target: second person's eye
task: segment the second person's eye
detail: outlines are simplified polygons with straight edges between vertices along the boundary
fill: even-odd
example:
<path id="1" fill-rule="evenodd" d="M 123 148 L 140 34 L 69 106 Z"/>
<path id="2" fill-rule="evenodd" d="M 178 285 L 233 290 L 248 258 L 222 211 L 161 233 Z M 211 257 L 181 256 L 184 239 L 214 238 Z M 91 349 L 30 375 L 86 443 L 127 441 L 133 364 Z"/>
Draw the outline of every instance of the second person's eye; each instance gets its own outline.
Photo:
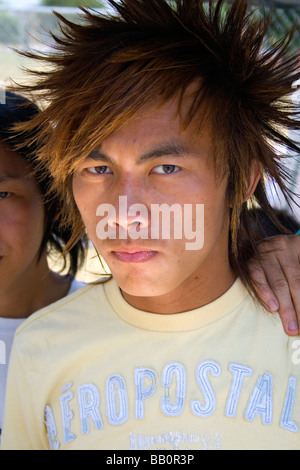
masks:
<path id="1" fill-rule="evenodd" d="M 6 199 L 10 196 L 11 196 L 12 193 L 10 192 L 0 191 L 0 200 Z"/>

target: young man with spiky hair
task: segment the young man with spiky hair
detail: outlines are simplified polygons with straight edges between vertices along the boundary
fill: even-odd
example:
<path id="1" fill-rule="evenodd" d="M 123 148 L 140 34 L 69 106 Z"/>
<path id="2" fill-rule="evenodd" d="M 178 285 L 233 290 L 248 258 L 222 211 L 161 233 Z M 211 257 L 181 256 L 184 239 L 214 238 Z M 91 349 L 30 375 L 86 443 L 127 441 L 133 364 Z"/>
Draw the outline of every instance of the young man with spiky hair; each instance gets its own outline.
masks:
<path id="1" fill-rule="evenodd" d="M 268 22 L 250 11 L 245 0 L 223 1 L 179 0 L 170 4 L 164 0 L 109 0 L 117 14 L 105 16 L 86 11 L 86 25 L 75 25 L 62 18 L 63 37 L 56 40 L 59 51 L 44 59 L 54 65 L 32 89 L 48 100 L 50 105 L 31 123 L 40 129 L 40 159 L 50 167 L 56 189 L 65 200 L 64 221 L 73 227 L 74 241 L 85 228 L 113 274 L 109 281 L 84 288 L 69 298 L 35 314 L 18 331 L 12 356 L 3 439 L 3 449 L 300 449 L 300 376 L 298 340 L 285 335 L 279 317 L 268 314 L 257 300 L 246 264 L 258 246 L 248 206 L 256 202 L 272 216 L 265 192 L 264 175 L 269 174 L 287 194 L 278 156 L 273 145 L 282 142 L 295 150 L 299 147 L 285 136 L 287 130 L 299 127 L 298 116 L 287 98 L 294 91 L 293 84 L 300 76 L 297 57 L 288 55 L 288 37 L 269 48 L 265 42 Z M 169 209 L 170 222 L 180 214 L 185 224 L 180 236 L 177 225 L 163 231 L 156 208 Z"/>

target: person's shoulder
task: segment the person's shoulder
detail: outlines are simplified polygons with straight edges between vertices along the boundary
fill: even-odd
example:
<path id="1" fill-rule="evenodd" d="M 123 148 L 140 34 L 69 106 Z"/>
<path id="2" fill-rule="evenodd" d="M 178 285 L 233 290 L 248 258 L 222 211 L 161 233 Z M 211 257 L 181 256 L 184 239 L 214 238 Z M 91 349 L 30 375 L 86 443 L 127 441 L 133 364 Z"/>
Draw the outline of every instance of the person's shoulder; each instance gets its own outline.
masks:
<path id="1" fill-rule="evenodd" d="M 86 316 L 89 312 L 93 312 L 96 304 L 104 303 L 106 298 L 103 287 L 105 283 L 100 281 L 99 282 L 91 284 L 82 283 L 82 285 L 76 284 L 77 288 L 72 291 L 65 297 L 41 309 L 34 313 L 20 325 L 16 332 L 16 336 L 19 336 L 25 332 L 40 330 L 46 328 L 50 330 L 53 325 L 55 329 L 57 325 L 72 324 L 72 321 L 76 321 L 76 317 L 78 316 L 82 317 L 83 311 Z"/>
<path id="2" fill-rule="evenodd" d="M 294 347 L 295 341 L 299 341 L 300 337 L 298 336 L 290 336 L 286 333 L 279 313 L 277 312 L 270 313 L 260 302 L 249 295 L 248 300 L 248 305 L 247 309 L 249 313 L 249 318 L 250 320 L 249 325 L 251 325 L 256 337 L 263 338 L 265 345 L 270 344 L 276 345 L 277 349 L 281 351 L 282 354 L 286 353 L 290 354 L 290 349 Z"/>
<path id="3" fill-rule="evenodd" d="M 286 335 L 282 321 L 278 312 L 271 312 L 267 310 L 258 297 L 256 297 L 250 289 L 240 280 L 236 283 L 242 294 L 244 289 L 244 296 L 240 295 L 240 303 L 236 302 L 235 308 L 233 311 L 238 317 L 240 319 L 240 323 L 243 328 L 247 329 L 257 336 L 265 335 L 266 338 L 270 339 L 273 337 L 277 339 L 280 338 L 287 343 L 293 340 L 294 337 Z"/>

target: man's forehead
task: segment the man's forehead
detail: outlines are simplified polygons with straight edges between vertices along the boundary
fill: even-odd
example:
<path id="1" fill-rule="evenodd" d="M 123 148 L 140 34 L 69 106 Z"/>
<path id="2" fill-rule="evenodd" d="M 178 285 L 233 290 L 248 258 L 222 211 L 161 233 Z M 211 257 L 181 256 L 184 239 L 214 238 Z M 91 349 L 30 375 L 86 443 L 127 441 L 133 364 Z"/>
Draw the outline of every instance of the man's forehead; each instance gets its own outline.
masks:
<path id="1" fill-rule="evenodd" d="M 126 121 L 120 124 L 116 130 L 102 142 L 99 143 L 99 147 L 103 145 L 113 137 L 131 139 L 133 142 L 141 136 L 146 141 L 161 142 L 177 141 L 187 141 L 188 140 L 192 142 L 201 139 L 211 138 L 212 134 L 212 126 L 204 111 L 198 113 L 194 120 L 190 120 L 189 125 L 186 125 L 188 114 L 192 106 L 191 96 L 189 95 L 186 102 L 182 101 L 177 97 L 164 102 L 157 100 L 150 104 L 141 108 L 137 112 Z M 178 142 L 178 146 L 183 145 L 182 142 Z"/>
<path id="2" fill-rule="evenodd" d="M 178 96 L 163 102 L 161 97 L 157 98 L 152 102 L 136 111 L 130 118 L 119 124 L 113 132 L 94 144 L 92 149 L 83 152 L 81 162 L 87 159 L 101 160 L 104 163 L 113 163 L 114 154 L 119 152 L 122 147 L 127 150 L 132 149 L 136 152 L 135 159 L 141 163 L 151 159 L 166 155 L 181 156 L 191 155 L 195 153 L 211 153 L 213 145 L 211 126 L 207 120 L 198 117 L 185 128 L 184 121 L 186 116 L 183 109 L 187 112 L 188 107 L 192 104 L 191 97 L 191 93 L 186 93 L 187 101 L 181 103 L 181 108 L 179 105 L 181 101 Z M 99 128 L 99 134 L 101 134 L 101 125 Z"/>

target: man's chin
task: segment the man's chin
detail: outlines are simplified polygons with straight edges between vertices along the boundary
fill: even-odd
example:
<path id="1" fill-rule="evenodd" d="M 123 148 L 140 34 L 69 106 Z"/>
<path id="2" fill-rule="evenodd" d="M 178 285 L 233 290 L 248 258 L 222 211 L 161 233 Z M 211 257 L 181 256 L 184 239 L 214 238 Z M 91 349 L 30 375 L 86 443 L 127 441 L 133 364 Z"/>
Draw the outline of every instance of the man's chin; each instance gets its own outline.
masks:
<path id="1" fill-rule="evenodd" d="M 141 279 L 136 279 L 129 281 L 120 279 L 117 275 L 117 277 L 112 276 L 115 280 L 123 294 L 124 298 L 129 297 L 150 298 L 155 297 L 162 296 L 168 293 L 169 291 L 163 287 L 161 283 L 158 282 L 158 278 L 153 281 L 146 282 L 146 281 L 142 282 Z"/>

